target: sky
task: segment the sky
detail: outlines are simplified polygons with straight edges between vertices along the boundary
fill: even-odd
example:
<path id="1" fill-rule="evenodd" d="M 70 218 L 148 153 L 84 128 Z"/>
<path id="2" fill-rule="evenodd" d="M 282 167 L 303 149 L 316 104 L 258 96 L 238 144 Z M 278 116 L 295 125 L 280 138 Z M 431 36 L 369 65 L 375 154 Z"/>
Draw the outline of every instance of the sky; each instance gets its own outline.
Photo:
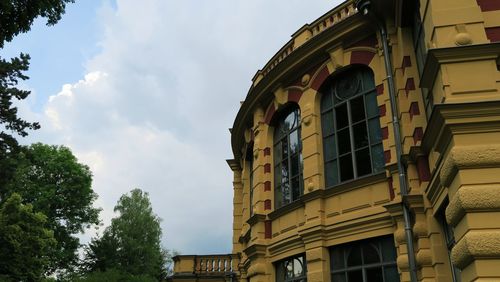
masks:
<path id="1" fill-rule="evenodd" d="M 101 217 L 104 226 L 89 229 L 82 236 L 82 243 L 102 231 L 114 215 L 113 208 L 121 195 L 135 188 L 148 192 L 155 213 L 162 218 L 163 246 L 185 254 L 231 253 L 232 219 L 232 173 L 225 160 L 232 158 L 229 130 L 251 84 L 251 78 L 290 38 L 293 33 L 306 23 L 310 23 L 341 2 L 324 0 L 140 0 L 78 0 L 73 4 L 69 4 L 61 21 L 55 26 L 47 27 L 44 20 L 36 20 L 31 31 L 17 37 L 0 51 L 0 57 L 12 57 L 22 52 L 31 54 L 30 79 L 21 83 L 21 87 L 33 91 L 29 98 L 18 103 L 20 116 L 29 121 L 39 121 L 42 127 L 21 141 L 26 144 L 37 142 L 69 146 L 80 162 L 89 166 L 93 173 L 93 188 L 99 197 L 95 205 L 102 208 Z"/>

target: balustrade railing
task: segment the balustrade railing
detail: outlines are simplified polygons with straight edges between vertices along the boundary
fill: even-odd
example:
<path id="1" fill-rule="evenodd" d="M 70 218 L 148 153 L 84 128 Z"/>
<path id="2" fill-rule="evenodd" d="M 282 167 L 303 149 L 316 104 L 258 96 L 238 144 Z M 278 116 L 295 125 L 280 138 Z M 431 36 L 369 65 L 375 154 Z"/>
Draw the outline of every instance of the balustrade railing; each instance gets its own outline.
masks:
<path id="1" fill-rule="evenodd" d="M 294 34 L 292 39 L 283 46 L 271 59 L 264 67 L 263 69 L 258 72 L 254 79 L 254 83 L 256 83 L 273 69 L 282 61 L 296 49 L 306 41 L 321 33 L 325 30 L 333 26 L 358 12 L 353 1 L 346 1 L 346 2 L 337 7 L 310 24 L 306 25 Z"/>
<path id="2" fill-rule="evenodd" d="M 174 274 L 186 274 L 188 273 L 193 274 L 222 275 L 238 271 L 237 270 L 237 264 L 239 263 L 239 259 L 237 255 L 233 254 L 219 254 L 215 255 L 181 255 L 174 257 Z"/>

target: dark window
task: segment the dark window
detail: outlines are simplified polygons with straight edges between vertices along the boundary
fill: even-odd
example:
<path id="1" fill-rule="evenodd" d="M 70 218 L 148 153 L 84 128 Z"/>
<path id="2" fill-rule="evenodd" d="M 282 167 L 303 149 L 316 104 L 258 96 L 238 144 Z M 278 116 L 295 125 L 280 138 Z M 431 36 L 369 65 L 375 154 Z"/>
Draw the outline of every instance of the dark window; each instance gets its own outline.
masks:
<path id="1" fill-rule="evenodd" d="M 276 264 L 276 282 L 307 282 L 307 270 L 306 263 L 304 254 L 296 257 L 289 258 L 281 261 Z"/>
<path id="2" fill-rule="evenodd" d="M 274 175 L 275 197 L 275 205 L 277 209 L 298 199 L 303 193 L 303 179 L 302 172 L 303 168 L 302 149 L 300 130 L 300 112 L 298 108 L 291 108 L 287 111 L 280 114 L 275 126 L 274 137 Z"/>
<path id="3" fill-rule="evenodd" d="M 332 281 L 347 282 L 393 282 L 400 281 L 396 263 L 396 251 L 392 236 L 388 236 L 354 242 L 333 247 L 330 251 Z"/>
<path id="4" fill-rule="evenodd" d="M 425 65 L 427 54 L 427 48 L 425 42 L 425 31 L 420 12 L 420 1 L 414 0 L 413 24 L 412 28 L 413 42 L 415 53 L 416 60 L 420 78 L 422 77 L 423 70 Z M 429 118 L 433 107 L 433 100 L 432 93 L 429 89 L 425 88 L 421 88 L 422 94 L 424 100 L 427 118 Z"/>
<path id="5" fill-rule="evenodd" d="M 445 207 L 446 207 L 448 203 L 447 199 L 444 206 L 438 213 L 437 216 L 442 228 L 443 232 L 444 239 L 447 247 L 449 264 L 450 264 L 451 268 L 452 276 L 454 282 L 457 282 L 461 281 L 460 276 L 461 278 L 460 269 L 456 268 L 453 264 L 451 260 L 451 251 L 453 247 L 454 247 L 456 242 L 455 241 L 453 228 L 447 223 L 445 215 Z"/>
<path id="6" fill-rule="evenodd" d="M 357 68 L 343 73 L 337 76 L 323 88 L 323 94 L 321 102 L 321 112 L 326 186 L 330 187 L 339 183 L 377 172 L 382 171 L 385 164 L 383 155 L 382 138 L 376 92 L 372 72 L 365 68 Z"/>

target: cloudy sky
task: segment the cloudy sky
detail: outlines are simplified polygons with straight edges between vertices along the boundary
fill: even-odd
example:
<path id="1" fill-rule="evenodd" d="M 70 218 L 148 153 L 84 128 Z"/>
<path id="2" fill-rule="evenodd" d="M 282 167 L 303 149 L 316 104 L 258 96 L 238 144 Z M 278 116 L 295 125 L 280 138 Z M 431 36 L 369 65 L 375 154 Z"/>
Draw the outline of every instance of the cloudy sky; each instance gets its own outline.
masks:
<path id="1" fill-rule="evenodd" d="M 101 217 L 106 226 L 114 215 L 112 210 L 120 195 L 137 187 L 149 192 L 154 211 L 163 219 L 164 246 L 188 254 L 231 253 L 232 205 L 232 174 L 225 161 L 232 157 L 229 131 L 240 104 L 247 92 L 254 74 L 303 24 L 311 22 L 341 2 L 328 0 L 132 0 L 78 0 L 69 6 L 63 18 L 56 26 L 46 27 L 43 21 L 37 21 L 30 32 L 20 36 L 0 50 L 1 57 L 13 56 L 22 51 L 31 54 L 30 80 L 22 83 L 22 87 L 32 90 L 32 95 L 19 105 L 22 116 L 28 120 L 41 122 L 42 129 L 33 133 L 23 141 L 65 145 L 71 148 L 80 161 L 90 166 L 94 176 L 93 187 L 100 197 L 95 205 L 104 208 Z M 92 228 L 83 236 L 84 240 L 97 232 Z"/>

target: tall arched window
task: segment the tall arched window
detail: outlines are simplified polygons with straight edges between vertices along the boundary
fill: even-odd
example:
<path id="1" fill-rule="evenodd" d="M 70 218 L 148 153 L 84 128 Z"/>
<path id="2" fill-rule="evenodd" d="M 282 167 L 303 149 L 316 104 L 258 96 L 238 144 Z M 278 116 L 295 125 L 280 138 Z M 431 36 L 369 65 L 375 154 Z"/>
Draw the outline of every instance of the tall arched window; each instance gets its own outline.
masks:
<path id="1" fill-rule="evenodd" d="M 330 187 L 345 181 L 351 180 L 383 170 L 384 162 L 381 131 L 379 119 L 379 112 L 373 75 L 369 68 L 354 68 L 336 76 L 322 88 L 321 112 L 323 143 L 325 167 L 325 179 L 326 187 Z"/>
<path id="2" fill-rule="evenodd" d="M 297 200 L 303 193 L 303 182 L 302 169 L 303 165 L 301 137 L 300 132 L 300 110 L 296 107 L 290 107 L 287 111 L 280 113 L 275 123 L 274 140 L 274 175 L 275 197 L 275 207 L 278 208 Z"/>

